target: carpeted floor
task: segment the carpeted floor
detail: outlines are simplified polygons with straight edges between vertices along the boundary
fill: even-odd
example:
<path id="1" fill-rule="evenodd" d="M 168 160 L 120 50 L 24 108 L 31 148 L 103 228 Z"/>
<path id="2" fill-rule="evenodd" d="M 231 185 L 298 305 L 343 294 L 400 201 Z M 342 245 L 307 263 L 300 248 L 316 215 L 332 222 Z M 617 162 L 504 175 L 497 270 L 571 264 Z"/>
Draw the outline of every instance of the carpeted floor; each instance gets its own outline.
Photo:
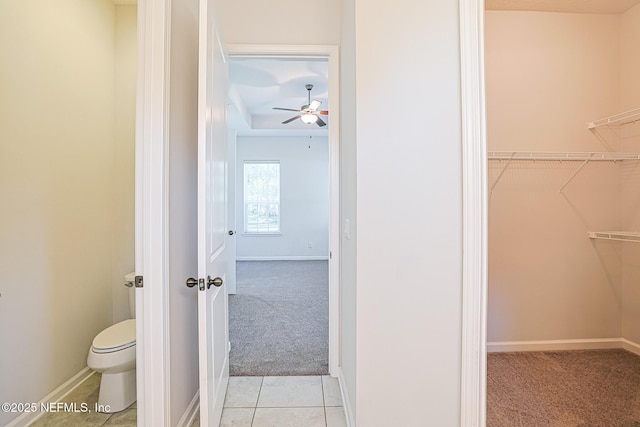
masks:
<path id="1" fill-rule="evenodd" d="M 543 426 L 564 427 L 582 426 L 621 427 L 640 427 L 640 357 L 624 350 L 607 350 L 551 352 L 488 353 L 487 406 L 487 427 Z"/>
<path id="2" fill-rule="evenodd" d="M 230 374 L 234 376 L 320 375 L 328 374 L 328 261 L 245 261 L 237 263 L 237 295 L 229 295 L 229 322 L 231 347 L 230 360 Z"/>

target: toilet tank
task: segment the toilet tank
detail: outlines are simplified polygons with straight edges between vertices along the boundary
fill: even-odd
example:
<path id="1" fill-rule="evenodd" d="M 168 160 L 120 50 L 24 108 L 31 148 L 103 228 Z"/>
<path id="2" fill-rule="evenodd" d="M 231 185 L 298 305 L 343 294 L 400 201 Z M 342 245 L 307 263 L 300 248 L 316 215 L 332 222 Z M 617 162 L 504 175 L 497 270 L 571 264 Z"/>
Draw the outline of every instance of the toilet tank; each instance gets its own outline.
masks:
<path id="1" fill-rule="evenodd" d="M 131 319 L 135 319 L 135 272 L 131 272 L 124 276 L 125 284 L 128 288 L 129 298 L 129 314 Z"/>

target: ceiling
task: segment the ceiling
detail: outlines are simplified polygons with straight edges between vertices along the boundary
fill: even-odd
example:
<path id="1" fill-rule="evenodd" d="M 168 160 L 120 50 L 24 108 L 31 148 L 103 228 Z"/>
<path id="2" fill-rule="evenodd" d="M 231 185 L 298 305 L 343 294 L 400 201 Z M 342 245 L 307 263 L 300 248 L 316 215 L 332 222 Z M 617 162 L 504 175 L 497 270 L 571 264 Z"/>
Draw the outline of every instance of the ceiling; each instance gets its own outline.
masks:
<path id="1" fill-rule="evenodd" d="M 640 0 L 485 0 L 485 8 L 488 10 L 513 10 L 534 11 L 557 12 L 582 13 L 607 14 L 618 14 L 623 13 L 640 2 Z"/>
<path id="2" fill-rule="evenodd" d="M 229 62 L 229 113 L 228 117 L 229 127 L 237 130 L 239 136 L 278 135 L 301 136 L 328 135 L 327 126 L 320 128 L 316 124 L 306 125 L 298 119 L 284 126 L 281 122 L 295 116 L 296 112 L 272 110 L 276 107 L 298 109 L 308 103 L 308 93 L 305 84 L 314 84 L 310 97 L 322 102 L 320 109 L 329 110 L 328 89 L 328 60 L 251 58 L 231 58 Z M 326 123 L 330 125 L 329 116 L 321 116 Z"/>

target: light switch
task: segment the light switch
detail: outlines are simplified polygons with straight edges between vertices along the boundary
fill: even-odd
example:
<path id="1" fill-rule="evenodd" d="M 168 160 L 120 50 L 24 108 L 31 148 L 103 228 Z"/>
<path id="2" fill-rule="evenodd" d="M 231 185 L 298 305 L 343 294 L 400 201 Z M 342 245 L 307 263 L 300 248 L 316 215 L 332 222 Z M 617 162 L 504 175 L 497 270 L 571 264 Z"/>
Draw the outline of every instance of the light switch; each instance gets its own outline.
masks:
<path id="1" fill-rule="evenodd" d="M 350 239 L 351 238 L 350 233 L 350 221 L 349 219 L 345 219 L 344 221 L 343 234 L 346 239 Z"/>

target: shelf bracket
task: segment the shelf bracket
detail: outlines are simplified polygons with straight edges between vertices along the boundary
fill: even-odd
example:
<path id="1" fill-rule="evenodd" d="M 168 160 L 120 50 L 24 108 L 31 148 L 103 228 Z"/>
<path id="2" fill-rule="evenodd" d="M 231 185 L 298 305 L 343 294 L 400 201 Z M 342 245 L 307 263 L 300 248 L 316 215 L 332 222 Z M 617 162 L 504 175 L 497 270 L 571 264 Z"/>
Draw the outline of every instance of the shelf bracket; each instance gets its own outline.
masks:
<path id="1" fill-rule="evenodd" d="M 573 179 L 587 164 L 590 160 L 591 159 L 586 159 L 574 172 L 568 179 L 561 187 L 559 190 L 559 193 L 562 194 L 564 189 Z"/>
<path id="2" fill-rule="evenodd" d="M 496 179 L 490 190 L 490 194 L 493 194 L 494 189 L 498 183 L 505 172 L 509 165 L 512 160 L 512 158 L 509 158 L 504 167 Z"/>

